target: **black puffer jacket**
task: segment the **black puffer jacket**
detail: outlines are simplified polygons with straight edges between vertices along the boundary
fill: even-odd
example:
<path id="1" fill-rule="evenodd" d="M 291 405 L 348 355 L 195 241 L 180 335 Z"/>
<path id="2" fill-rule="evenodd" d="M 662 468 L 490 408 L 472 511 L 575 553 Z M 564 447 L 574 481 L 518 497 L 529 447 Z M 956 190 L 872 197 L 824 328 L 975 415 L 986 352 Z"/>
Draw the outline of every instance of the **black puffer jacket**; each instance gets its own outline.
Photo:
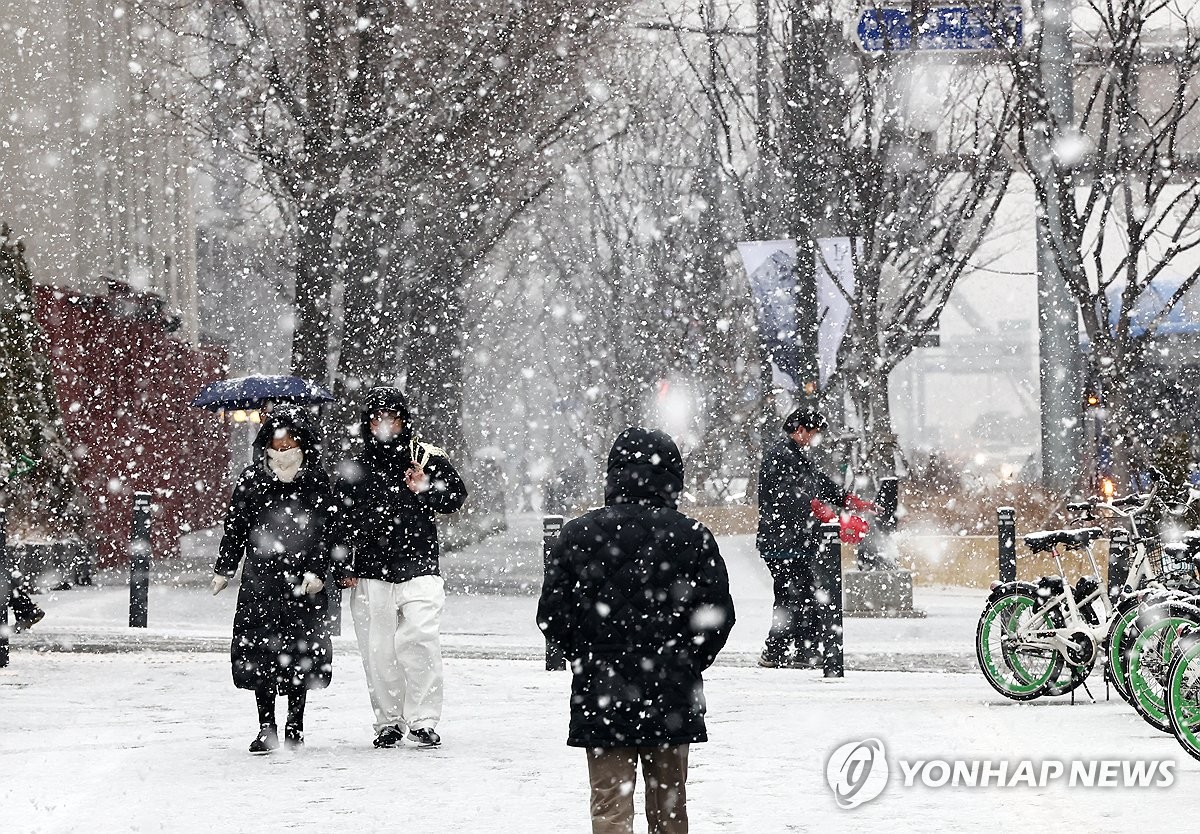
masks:
<path id="1" fill-rule="evenodd" d="M 400 390 L 392 388 L 374 388 L 365 399 L 361 430 L 365 446 L 358 456 L 339 467 L 333 490 L 342 512 L 339 539 L 350 553 L 351 565 L 346 571 L 356 577 L 400 583 L 424 575 L 440 575 L 438 539 L 434 513 L 455 513 L 464 503 L 468 490 L 450 461 L 442 454 L 432 454 L 424 466 L 431 488 L 417 495 L 405 484 L 405 476 L 415 453 L 422 456 L 430 449 L 414 440 L 407 405 Z M 404 418 L 404 431 L 386 444 L 371 435 L 370 415 L 381 410 L 393 411 Z"/>
<path id="2" fill-rule="evenodd" d="M 297 591 L 306 571 L 326 580 L 330 561 L 329 531 L 332 506 L 329 479 L 321 467 L 314 422 L 304 409 L 283 406 L 268 415 L 255 440 L 255 460 L 239 476 L 224 523 L 224 534 L 214 572 L 231 578 L 245 558 L 234 621 L 231 656 L 234 684 L 241 689 L 271 688 L 281 692 L 326 687 L 331 679 L 332 650 L 326 617 L 327 599 L 325 591 L 306 596 Z M 304 452 L 304 463 L 292 482 L 281 481 L 266 465 L 265 451 L 277 428 L 289 428 Z"/>
<path id="3" fill-rule="evenodd" d="M 726 641 L 735 618 L 726 569 L 714 538 L 704 526 L 674 509 L 683 485 L 683 467 L 676 445 L 664 433 L 631 427 L 617 439 L 609 456 L 605 506 L 567 523 L 553 549 L 538 609 L 538 625 L 548 636 L 565 647 L 574 669 L 568 745 L 583 747 L 656 746 L 707 741 L 702 672 L 709 667 Z"/>
<path id="4" fill-rule="evenodd" d="M 817 523 L 812 511 L 811 501 L 815 498 L 837 509 L 845 502 L 847 493 L 815 467 L 807 452 L 788 437 L 770 450 L 764 458 L 760 473 L 759 492 L 760 506 L 757 545 L 760 554 L 767 558 L 786 553 L 808 558 L 815 556 L 818 540 L 813 531 Z"/>

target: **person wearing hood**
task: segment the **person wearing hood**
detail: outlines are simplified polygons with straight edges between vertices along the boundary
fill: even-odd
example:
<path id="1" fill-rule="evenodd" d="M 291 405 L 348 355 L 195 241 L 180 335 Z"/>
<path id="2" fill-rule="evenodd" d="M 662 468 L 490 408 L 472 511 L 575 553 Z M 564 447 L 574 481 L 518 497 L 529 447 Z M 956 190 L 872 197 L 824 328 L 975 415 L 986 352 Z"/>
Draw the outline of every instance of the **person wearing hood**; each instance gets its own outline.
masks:
<path id="1" fill-rule="evenodd" d="M 334 486 L 336 498 L 344 512 L 341 538 L 351 556 L 343 586 L 351 588 L 350 604 L 375 719 L 375 748 L 392 748 L 405 741 L 425 749 L 439 746 L 442 740 L 436 730 L 442 712 L 443 678 L 439 630 L 445 598 L 435 514 L 456 512 L 464 503 L 468 490 L 443 451 L 417 439 L 406 400 L 399 388 L 379 387 L 371 389 L 364 400 L 361 433 L 365 443 L 361 452 L 341 469 Z"/>
<path id="2" fill-rule="evenodd" d="M 710 530 L 675 509 L 685 481 L 682 459 L 674 442 L 664 433 L 634 426 L 617 437 L 608 458 L 604 506 L 566 523 L 552 549 L 537 612 L 538 627 L 565 650 L 573 672 L 568 745 L 586 749 L 591 789 L 592 834 L 631 834 L 634 815 L 634 789 L 639 761 L 646 781 L 646 812 L 650 834 L 682 834 L 688 830 L 685 787 L 689 745 L 707 741 L 702 675 L 724 646 L 735 620 L 726 567 Z"/>
<path id="3" fill-rule="evenodd" d="M 242 563 L 231 650 L 234 686 L 255 691 L 260 731 L 250 746 L 250 753 L 270 753 L 279 746 L 275 711 L 277 695 L 287 695 L 286 745 L 291 749 L 302 746 L 307 691 L 329 685 L 332 672 L 332 645 L 326 616 L 327 598 L 324 589 L 331 558 L 331 516 L 337 508 L 332 504 L 329 479 L 321 464 L 315 420 L 307 410 L 294 406 L 277 406 L 266 416 L 254 442 L 254 462 L 241 473 L 233 492 L 211 584 L 214 596 L 226 588 Z"/>

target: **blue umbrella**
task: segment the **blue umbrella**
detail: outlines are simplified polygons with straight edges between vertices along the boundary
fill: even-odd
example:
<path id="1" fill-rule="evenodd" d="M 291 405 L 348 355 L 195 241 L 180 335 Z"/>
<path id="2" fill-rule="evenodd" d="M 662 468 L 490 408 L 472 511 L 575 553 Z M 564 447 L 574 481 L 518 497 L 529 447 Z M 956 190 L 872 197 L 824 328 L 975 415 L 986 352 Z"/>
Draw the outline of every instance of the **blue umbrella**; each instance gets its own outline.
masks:
<path id="1" fill-rule="evenodd" d="M 191 402 L 192 406 L 209 410 L 260 409 L 269 401 L 294 403 L 308 405 L 330 402 L 335 398 L 325 387 L 294 376 L 274 375 L 255 375 L 218 381 L 205 385 Z"/>

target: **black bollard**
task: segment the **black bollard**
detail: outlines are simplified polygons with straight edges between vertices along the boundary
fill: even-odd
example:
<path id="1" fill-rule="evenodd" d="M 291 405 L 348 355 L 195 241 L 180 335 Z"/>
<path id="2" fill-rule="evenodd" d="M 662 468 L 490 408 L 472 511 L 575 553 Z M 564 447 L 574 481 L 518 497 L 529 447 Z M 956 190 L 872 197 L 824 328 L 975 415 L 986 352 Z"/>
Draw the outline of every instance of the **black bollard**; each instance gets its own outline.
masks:
<path id="1" fill-rule="evenodd" d="M 1130 553 L 1130 532 L 1122 528 L 1116 528 L 1111 531 L 1109 541 L 1109 548 L 1107 586 L 1110 599 L 1116 602 L 1121 595 L 1128 576 Z"/>
<path id="2" fill-rule="evenodd" d="M 998 521 L 998 577 L 1001 582 L 1006 583 L 1016 581 L 1017 574 L 1016 565 L 1016 540 L 1015 509 L 1008 507 L 1002 507 L 997 509 Z"/>
<path id="3" fill-rule="evenodd" d="M 552 548 L 564 524 L 564 516 L 550 515 L 543 518 L 543 553 L 544 577 L 550 566 Z M 566 669 L 566 656 L 563 648 L 547 637 L 546 642 L 545 666 L 546 670 L 553 671 Z"/>
<path id="4" fill-rule="evenodd" d="M 146 628 L 148 621 L 148 597 L 152 549 L 150 540 L 152 511 L 151 494 L 147 492 L 135 492 L 132 513 L 131 538 L 129 547 L 130 569 L 130 588 L 129 627 Z"/>
<path id="5" fill-rule="evenodd" d="M 816 618 L 822 650 L 824 678 L 843 678 L 844 672 L 843 604 L 840 525 L 834 521 L 820 525 L 820 544 L 813 571 Z M 826 596 L 825 601 L 821 601 L 820 596 Z"/>
<path id="6" fill-rule="evenodd" d="M 896 515 L 898 508 L 898 479 L 894 477 L 886 477 L 879 480 L 879 487 L 875 501 L 877 510 L 876 517 L 876 526 L 881 532 L 892 533 L 896 532 L 897 522 Z"/>
<path id="7" fill-rule="evenodd" d="M 10 556 L 6 538 L 6 510 L 0 507 L 0 668 L 8 667 L 9 663 L 9 637 L 10 633 L 8 621 L 9 605 L 12 590 L 11 586 L 12 580 Z"/>

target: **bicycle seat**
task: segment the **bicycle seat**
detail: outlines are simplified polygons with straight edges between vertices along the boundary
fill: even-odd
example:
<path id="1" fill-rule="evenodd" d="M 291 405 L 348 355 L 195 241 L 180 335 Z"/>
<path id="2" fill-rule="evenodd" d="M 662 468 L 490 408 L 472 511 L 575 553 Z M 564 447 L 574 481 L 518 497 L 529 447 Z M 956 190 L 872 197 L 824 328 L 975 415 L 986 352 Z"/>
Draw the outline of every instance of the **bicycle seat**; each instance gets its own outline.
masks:
<path id="1" fill-rule="evenodd" d="M 1149 495 L 1132 495 L 1113 500 L 1109 502 L 1112 506 L 1121 508 L 1130 507 L 1134 507 L 1142 505 L 1148 499 Z"/>
<path id="2" fill-rule="evenodd" d="M 1085 501 L 1081 502 L 1071 502 L 1066 505 L 1066 509 L 1071 512 L 1090 512 L 1092 509 L 1092 503 Z"/>
<path id="3" fill-rule="evenodd" d="M 1069 548 L 1078 548 L 1087 547 L 1095 540 L 1103 536 L 1103 531 L 1099 528 L 1091 528 L 1052 530 L 1032 533 L 1025 536 L 1024 541 L 1028 549 L 1034 553 L 1051 551 L 1056 545 L 1061 544 Z"/>
<path id="4" fill-rule="evenodd" d="M 1172 542 L 1161 545 L 1164 553 L 1178 560 L 1182 560 L 1186 557 L 1190 550 L 1189 544 L 1181 542 Z"/>

